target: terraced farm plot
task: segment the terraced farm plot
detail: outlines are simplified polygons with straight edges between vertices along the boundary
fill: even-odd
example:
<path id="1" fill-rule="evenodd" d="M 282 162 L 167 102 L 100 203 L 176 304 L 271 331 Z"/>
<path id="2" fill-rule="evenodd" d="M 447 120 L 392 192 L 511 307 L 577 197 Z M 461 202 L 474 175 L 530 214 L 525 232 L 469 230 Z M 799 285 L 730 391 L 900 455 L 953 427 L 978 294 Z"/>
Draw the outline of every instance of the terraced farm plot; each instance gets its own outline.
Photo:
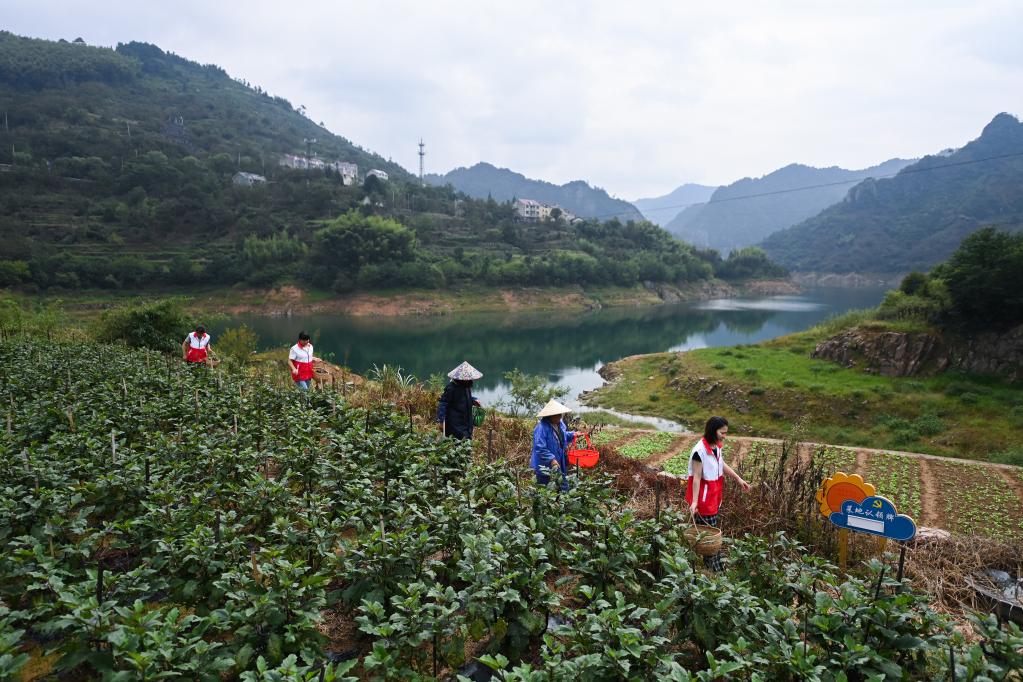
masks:
<path id="1" fill-rule="evenodd" d="M 624 429 L 614 428 L 603 429 L 591 436 L 591 441 L 594 446 L 605 446 L 622 439 L 630 435 L 631 431 Z"/>
<path id="2" fill-rule="evenodd" d="M 944 518 L 942 527 L 956 533 L 982 535 L 998 539 L 1023 538 L 1023 503 L 1013 488 L 1009 487 L 998 472 L 984 466 L 965 462 L 932 461 L 928 463 L 933 472 L 939 488 L 939 509 Z"/>
<path id="3" fill-rule="evenodd" d="M 839 471 L 847 473 L 853 473 L 856 465 L 856 454 L 854 450 L 847 448 L 838 447 L 830 446 L 817 447 L 813 452 L 814 461 L 822 463 L 827 474 L 831 475 Z"/>
<path id="4" fill-rule="evenodd" d="M 867 482 L 874 485 L 878 494 L 893 501 L 900 512 L 919 520 L 921 513 L 921 467 L 919 458 L 887 453 L 872 453 L 864 477 Z"/>
<path id="5" fill-rule="evenodd" d="M 633 459 L 642 460 L 664 451 L 672 442 L 675 438 L 675 434 L 668 432 L 659 431 L 650 433 L 633 440 L 619 448 L 619 453 L 626 457 Z"/>

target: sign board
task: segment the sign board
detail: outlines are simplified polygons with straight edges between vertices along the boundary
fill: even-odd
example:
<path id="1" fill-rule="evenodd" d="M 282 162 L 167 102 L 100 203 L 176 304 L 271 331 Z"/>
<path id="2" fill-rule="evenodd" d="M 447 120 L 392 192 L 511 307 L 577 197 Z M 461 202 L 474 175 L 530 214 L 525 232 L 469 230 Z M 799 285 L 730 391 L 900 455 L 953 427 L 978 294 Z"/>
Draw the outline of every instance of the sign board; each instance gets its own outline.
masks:
<path id="1" fill-rule="evenodd" d="M 859 475 L 848 475 L 842 472 L 838 472 L 824 481 L 816 496 L 822 514 L 838 527 L 902 542 L 908 541 L 916 535 L 917 527 L 913 519 L 906 515 L 899 514 L 893 502 L 883 496 L 877 495 L 874 486 L 865 482 Z"/>

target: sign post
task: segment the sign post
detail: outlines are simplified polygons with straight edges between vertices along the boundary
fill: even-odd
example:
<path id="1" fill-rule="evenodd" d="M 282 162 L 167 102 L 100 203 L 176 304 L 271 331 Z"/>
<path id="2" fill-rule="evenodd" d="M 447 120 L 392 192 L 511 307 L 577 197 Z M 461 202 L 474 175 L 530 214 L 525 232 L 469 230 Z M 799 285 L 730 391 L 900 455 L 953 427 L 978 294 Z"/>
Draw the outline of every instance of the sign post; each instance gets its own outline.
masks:
<path id="1" fill-rule="evenodd" d="M 915 536 L 917 529 L 915 521 L 907 515 L 899 514 L 893 502 L 878 494 L 874 486 L 866 482 L 857 474 L 849 475 L 837 471 L 833 476 L 825 480 L 816 495 L 822 515 L 839 528 L 839 563 L 843 571 L 847 566 L 849 530 L 878 537 L 879 551 L 883 551 L 887 540 L 893 540 L 904 543 Z M 905 546 L 903 544 L 900 561 L 900 572 L 904 558 Z"/>

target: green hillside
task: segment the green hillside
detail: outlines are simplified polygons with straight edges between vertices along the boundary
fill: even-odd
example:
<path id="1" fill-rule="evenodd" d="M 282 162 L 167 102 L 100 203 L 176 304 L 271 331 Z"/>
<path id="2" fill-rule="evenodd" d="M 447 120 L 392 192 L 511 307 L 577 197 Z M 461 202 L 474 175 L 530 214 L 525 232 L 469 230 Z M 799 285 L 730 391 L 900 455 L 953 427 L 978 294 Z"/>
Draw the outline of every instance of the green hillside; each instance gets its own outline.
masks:
<path id="1" fill-rule="evenodd" d="M 707 202 L 688 206 L 664 226 L 679 238 L 695 244 L 720 250 L 730 250 L 755 244 L 774 232 L 787 228 L 815 215 L 825 208 L 840 201 L 855 182 L 871 177 L 881 177 L 895 173 L 912 162 L 904 159 L 891 159 L 879 165 L 859 170 L 849 170 L 838 167 L 816 168 L 799 164 L 791 164 L 759 178 L 745 178 L 715 190 Z"/>
<path id="2" fill-rule="evenodd" d="M 777 271 L 758 253 L 722 262 L 716 253 L 698 251 L 646 222 L 518 223 L 510 204 L 471 198 L 449 187 L 423 187 L 403 169 L 312 122 L 286 100 L 231 78 L 216 65 L 201 65 L 141 43 L 123 44 L 114 49 L 32 39 L 0 32 L 0 178 L 0 285 L 30 290 L 190 288 L 200 284 L 266 286 L 291 279 L 328 290 L 444 286 L 464 281 L 497 285 L 581 283 L 631 285 L 641 281 L 686 282 L 717 276 L 749 277 Z M 299 170 L 279 166 L 283 154 L 310 154 L 326 162 L 341 161 L 358 164 L 361 181 L 346 187 L 333 169 Z M 250 188 L 232 182 L 238 171 L 260 174 L 269 181 Z M 388 181 L 365 175 L 370 168 L 387 171 Z"/>
<path id="3" fill-rule="evenodd" d="M 966 236 L 987 224 L 1013 230 L 1023 227 L 1023 125 L 1015 117 L 1003 113 L 995 117 L 984 129 L 980 137 L 951 154 L 926 157 L 890 179 L 867 180 L 852 188 L 845 200 L 798 225 L 768 237 L 762 244 L 771 256 L 796 271 L 898 273 L 916 269 L 925 270 L 949 257 Z"/>

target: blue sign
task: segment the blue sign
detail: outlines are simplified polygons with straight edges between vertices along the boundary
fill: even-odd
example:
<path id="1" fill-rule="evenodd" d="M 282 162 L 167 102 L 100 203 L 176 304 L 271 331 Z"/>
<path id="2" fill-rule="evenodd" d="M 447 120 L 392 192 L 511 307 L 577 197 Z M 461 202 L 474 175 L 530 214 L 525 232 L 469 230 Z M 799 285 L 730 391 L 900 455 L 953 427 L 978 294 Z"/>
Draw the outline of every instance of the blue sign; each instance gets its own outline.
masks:
<path id="1" fill-rule="evenodd" d="M 898 541 L 907 541 L 915 536 L 917 528 L 912 518 L 898 513 L 893 503 L 886 498 L 878 496 L 869 496 L 859 504 L 850 499 L 842 503 L 841 510 L 830 514 L 830 521 L 838 527 L 875 535 Z"/>

